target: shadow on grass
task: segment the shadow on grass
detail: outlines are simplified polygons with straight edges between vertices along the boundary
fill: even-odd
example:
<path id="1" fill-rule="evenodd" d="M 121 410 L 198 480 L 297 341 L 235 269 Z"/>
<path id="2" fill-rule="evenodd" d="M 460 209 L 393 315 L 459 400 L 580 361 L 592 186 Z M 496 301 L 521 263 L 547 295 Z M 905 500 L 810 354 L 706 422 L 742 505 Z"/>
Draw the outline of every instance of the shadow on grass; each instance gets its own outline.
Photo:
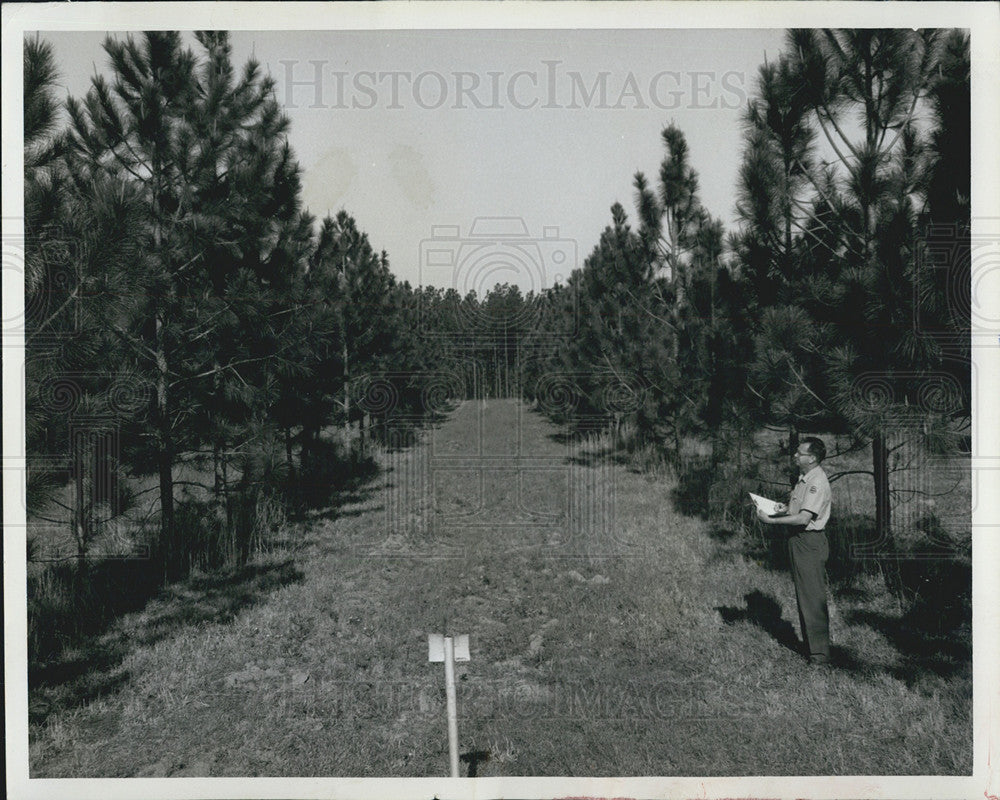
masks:
<path id="1" fill-rule="evenodd" d="M 239 567 L 214 570 L 164 585 L 164 566 L 156 559 L 120 559 L 84 563 L 83 570 L 72 564 L 48 566 L 29 581 L 28 613 L 29 633 L 29 719 L 34 724 L 42 723 L 53 713 L 78 706 L 120 688 L 130 677 L 121 664 L 137 645 L 151 645 L 188 626 L 225 623 L 243 609 L 257 603 L 276 588 L 302 580 L 303 574 L 291 560 L 258 562 Z M 356 449 L 349 453 L 335 443 L 321 441 L 311 446 L 296 476 L 283 484 L 275 482 L 276 496 L 286 503 L 289 516 L 312 519 L 358 516 L 372 509 L 343 509 L 344 505 L 365 502 L 378 490 L 379 465 L 369 453 Z M 265 533 L 267 547 L 299 549 L 303 541 L 272 529 Z M 203 523 L 201 510 L 191 517 L 196 523 L 187 534 L 210 537 L 212 526 Z M 416 433 L 397 443 L 402 450 L 419 442 Z M 430 426 L 447 420 L 445 414 L 424 420 Z M 134 618 L 122 619 L 141 610 Z M 308 512 L 321 508 L 319 515 Z M 265 475 L 257 476 L 266 485 Z"/>
<path id="2" fill-rule="evenodd" d="M 775 533 L 773 529 L 778 526 L 766 526 L 758 524 L 762 530 L 758 533 L 750 536 L 745 536 L 742 541 L 742 552 L 745 557 L 770 572 L 788 573 L 790 568 L 788 549 L 788 536 L 782 531 Z"/>
<path id="3" fill-rule="evenodd" d="M 671 490 L 671 500 L 675 510 L 684 515 L 706 520 L 711 518 L 712 510 L 710 502 L 710 492 L 713 482 L 716 478 L 716 471 L 712 466 L 705 462 L 696 464 L 687 464 L 679 473 L 676 486 Z"/>
<path id="4" fill-rule="evenodd" d="M 758 590 L 754 590 L 744 596 L 746 608 L 722 607 L 716 608 L 725 623 L 730 625 L 740 622 L 750 622 L 765 631 L 781 645 L 797 654 L 801 654 L 801 648 L 792 624 L 781 617 L 781 605 L 772 597 Z"/>
<path id="5" fill-rule="evenodd" d="M 321 440 L 311 444 L 303 454 L 300 471 L 295 475 L 289 477 L 284 489 L 284 497 L 295 518 L 305 518 L 310 510 L 333 507 L 353 502 L 362 502 L 373 490 L 372 486 L 381 472 L 375 459 L 365 452 L 357 450 L 346 452 L 341 443 Z"/>
<path id="6" fill-rule="evenodd" d="M 949 677 L 970 666 L 972 657 L 971 637 L 965 637 L 955 631 L 947 634 L 930 632 L 910 614 L 897 618 L 872 611 L 859 610 L 846 613 L 845 618 L 850 624 L 865 625 L 882 634 L 902 656 L 902 663 L 890 670 L 894 677 L 911 685 L 925 675 L 931 674 L 941 677 Z"/>
<path id="7" fill-rule="evenodd" d="M 831 594 L 839 600 L 847 602 L 852 602 L 863 603 L 872 601 L 876 596 L 876 592 L 872 589 L 867 587 L 863 587 L 847 584 L 832 583 L 829 587 Z"/>
<path id="8" fill-rule="evenodd" d="M 34 724 L 42 723 L 50 714 L 78 706 L 115 690 L 129 680 L 130 675 L 119 666 L 136 645 L 152 645 L 186 626 L 229 622 L 241 610 L 258 602 L 268 593 L 282 586 L 300 581 L 304 574 L 289 560 L 277 563 L 249 565 L 208 575 L 197 575 L 163 589 L 153 603 L 147 604 L 156 591 L 152 584 L 133 583 L 130 592 L 124 592 L 117 603 L 106 599 L 103 618 L 89 618 L 72 636 L 57 632 L 58 646 L 45 659 L 29 664 L 29 719 Z M 146 612 L 123 630 L 107 631 L 114 619 L 146 607 Z M 137 562 L 117 562 L 117 571 L 159 571 Z"/>
<path id="9" fill-rule="evenodd" d="M 831 645 L 830 666 L 862 678 L 870 678 L 879 674 L 885 674 L 906 684 L 909 688 L 930 694 L 936 694 L 940 688 L 940 684 L 936 682 L 926 685 L 922 682 L 930 676 L 954 680 L 964 672 L 971 681 L 971 653 L 952 659 L 942 652 L 931 655 L 925 648 L 919 648 L 923 651 L 916 656 L 906 652 L 908 648 L 895 645 L 903 657 L 901 663 L 889 665 L 867 661 L 851 648 L 837 645 Z M 897 628 L 897 621 L 890 619 L 879 621 L 889 630 Z M 958 656 L 957 650 L 953 649 L 952 654 Z"/>
<path id="10" fill-rule="evenodd" d="M 460 754 L 460 760 L 464 763 L 468 764 L 468 770 L 467 777 L 473 778 L 478 776 L 479 765 L 484 764 L 489 762 L 492 756 L 491 752 L 487 750 L 474 750 Z"/>
<path id="11" fill-rule="evenodd" d="M 832 667 L 859 675 L 887 674 L 911 687 L 927 676 L 950 678 L 971 668 L 971 638 L 958 631 L 933 633 L 910 612 L 901 618 L 866 610 L 855 610 L 844 613 L 844 621 L 851 625 L 865 625 L 882 634 L 901 656 L 900 663 L 893 665 L 869 662 L 850 648 L 832 643 L 830 661 Z M 781 618 L 779 605 L 775 599 L 756 590 L 745 595 L 746 608 L 720 607 L 716 609 L 726 624 L 749 622 L 764 630 L 781 645 L 801 655 L 801 649 L 792 624 Z"/>
<path id="12" fill-rule="evenodd" d="M 389 453 L 396 453 L 410 448 L 420 440 L 423 432 L 440 428 L 451 416 L 461 403 L 454 402 L 449 404 L 449 409 L 442 411 L 437 410 L 429 411 L 416 406 L 418 410 L 411 416 L 390 417 L 386 419 L 381 419 L 366 431 L 368 441 L 379 445 Z"/>
<path id="13" fill-rule="evenodd" d="M 708 528 L 708 534 L 714 541 L 725 544 L 731 543 L 735 538 L 739 536 L 739 531 L 733 526 L 715 522 Z"/>
<path id="14" fill-rule="evenodd" d="M 367 502 L 379 489 L 386 488 L 378 479 L 386 473 L 367 446 L 376 445 L 389 454 L 404 452 L 421 443 L 423 434 L 426 430 L 440 427 L 448 418 L 453 408 L 447 413 L 426 413 L 417 421 L 407 419 L 395 424 L 391 422 L 383 422 L 370 428 L 367 434 L 368 445 L 362 445 L 356 440 L 349 450 L 339 439 L 317 439 L 302 448 L 299 470 L 288 478 L 282 490 L 291 518 L 299 520 L 330 519 L 358 515 L 366 512 L 340 512 L 340 508 L 346 505 Z"/>
<path id="15" fill-rule="evenodd" d="M 585 467 L 603 466 L 611 464 L 626 467 L 630 467 L 630 458 L 628 453 L 621 448 L 609 447 L 599 447 L 595 445 L 594 449 L 579 451 L 579 455 L 567 457 L 565 463 Z M 593 431 L 582 430 L 578 432 L 571 428 L 568 432 L 564 431 L 548 434 L 546 438 L 557 444 L 568 448 L 578 445 L 582 438 L 593 434 Z"/>
<path id="16" fill-rule="evenodd" d="M 384 505 L 346 510 L 342 510 L 344 505 L 364 502 L 376 493 L 374 489 L 365 493 L 356 493 L 343 497 L 338 497 L 332 505 L 324 507 L 301 512 L 298 518 L 302 520 L 317 521 L 333 521 L 339 519 L 358 517 L 384 510 Z M 287 541 L 291 543 L 298 543 L 293 540 L 276 540 L 276 542 Z"/>
<path id="17" fill-rule="evenodd" d="M 634 463 L 634 454 L 627 443 L 623 443 L 601 446 L 595 441 L 590 441 L 597 431 L 592 422 L 581 419 L 554 419 L 537 409 L 530 410 L 549 423 L 558 425 L 560 430 L 546 435 L 547 439 L 565 448 L 575 451 L 577 455 L 566 458 L 566 463 L 586 467 L 613 465 L 625 467 L 631 472 L 638 472 Z M 579 446 L 590 443 L 590 447 L 585 450 Z M 607 436 L 601 436 L 602 441 L 607 442 Z M 611 433 L 610 425 L 604 432 Z"/>
<path id="18" fill-rule="evenodd" d="M 240 568 L 212 574 L 195 576 L 181 583 L 168 588 L 154 611 L 147 607 L 139 632 L 129 634 L 128 640 L 150 646 L 167 637 L 179 628 L 194 625 L 224 623 L 231 621 L 239 611 L 256 604 L 269 593 L 284 586 L 302 581 L 304 574 L 290 558 L 277 563 L 248 565 Z"/>

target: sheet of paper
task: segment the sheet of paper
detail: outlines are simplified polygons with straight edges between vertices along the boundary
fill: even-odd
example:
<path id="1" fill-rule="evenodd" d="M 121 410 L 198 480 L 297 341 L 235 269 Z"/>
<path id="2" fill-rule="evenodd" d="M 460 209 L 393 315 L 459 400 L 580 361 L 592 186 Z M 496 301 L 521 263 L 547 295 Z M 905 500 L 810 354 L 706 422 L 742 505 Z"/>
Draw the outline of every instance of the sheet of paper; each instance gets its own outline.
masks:
<path id="1" fill-rule="evenodd" d="M 774 515 L 783 512 L 782 504 L 759 495 L 752 493 L 748 493 L 758 509 L 764 513 L 770 515 Z"/>

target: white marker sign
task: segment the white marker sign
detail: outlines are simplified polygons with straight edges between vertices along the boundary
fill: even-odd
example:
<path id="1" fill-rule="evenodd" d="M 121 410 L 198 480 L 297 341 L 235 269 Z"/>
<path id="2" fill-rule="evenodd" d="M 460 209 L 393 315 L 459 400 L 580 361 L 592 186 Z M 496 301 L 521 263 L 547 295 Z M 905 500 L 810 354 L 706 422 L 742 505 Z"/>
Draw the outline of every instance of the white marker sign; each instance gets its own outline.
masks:
<path id="1" fill-rule="evenodd" d="M 451 777 L 459 777 L 459 763 L 457 721 L 457 704 L 454 671 L 454 661 L 469 661 L 469 635 L 461 635 L 453 638 L 442 634 L 428 634 L 428 657 L 430 662 L 444 662 L 445 668 L 446 695 L 448 723 L 450 771 Z"/>
<path id="2" fill-rule="evenodd" d="M 445 659 L 445 635 L 433 633 L 428 635 L 428 658 L 430 662 L 443 662 Z M 453 638 L 454 646 L 454 661 L 470 661 L 469 640 L 469 636 L 465 634 Z"/>

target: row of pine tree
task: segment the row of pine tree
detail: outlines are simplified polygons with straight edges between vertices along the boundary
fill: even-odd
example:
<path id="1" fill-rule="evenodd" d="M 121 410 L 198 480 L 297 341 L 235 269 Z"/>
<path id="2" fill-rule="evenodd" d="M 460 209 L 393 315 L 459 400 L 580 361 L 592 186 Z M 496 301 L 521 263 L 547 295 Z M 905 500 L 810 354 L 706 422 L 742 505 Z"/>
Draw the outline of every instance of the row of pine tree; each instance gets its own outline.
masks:
<path id="1" fill-rule="evenodd" d="M 729 235 L 699 200 L 697 178 L 682 131 L 672 125 L 662 131 L 664 154 L 657 181 L 636 173 L 634 223 L 618 202 L 595 250 L 567 284 L 548 292 L 542 332 L 574 331 L 532 366 L 532 385 L 544 392 L 559 386 L 550 376 L 565 374 L 561 394 L 548 404 L 557 414 L 572 408 L 626 422 L 641 441 L 658 443 L 678 465 L 688 436 L 711 445 L 710 470 L 728 482 L 732 476 L 719 469 L 765 425 L 787 431 L 786 448 L 795 449 L 801 431 L 841 433 L 853 448 L 870 450 L 876 550 L 893 553 L 892 478 L 899 449 L 915 442 L 926 452 L 955 455 L 965 449 L 971 409 L 969 337 L 971 316 L 969 39 L 965 32 L 932 30 L 791 30 L 779 60 L 760 66 L 756 94 L 743 114 L 743 154 L 735 189 L 738 229 Z"/>
<path id="2" fill-rule="evenodd" d="M 739 227 L 729 235 L 703 205 L 684 133 L 672 124 L 662 132 L 664 157 L 655 181 L 636 173 L 633 223 L 619 202 L 595 249 L 565 283 L 538 293 L 500 285 L 483 297 L 400 282 L 347 211 L 316 221 L 302 205 L 299 167 L 287 141 L 289 122 L 275 98 L 273 82 L 253 60 L 238 70 L 225 32 L 200 32 L 189 47 L 179 33 L 155 32 L 105 41 L 110 76 L 94 78 L 86 98 L 68 98 L 63 115 L 53 93 L 57 72 L 51 47 L 37 37 L 25 43 L 25 341 L 29 513 L 40 519 L 62 505 L 82 562 L 103 523 L 144 501 L 126 476 L 156 475 L 153 557 L 168 578 L 191 566 L 192 552 L 177 507 L 183 464 L 209 475 L 201 511 L 234 541 L 233 559 L 249 557 L 245 507 L 259 508 L 261 492 L 325 481 L 324 458 L 361 471 L 365 439 L 379 438 L 390 418 L 421 419 L 461 397 L 522 397 L 559 420 L 595 415 L 613 425 L 622 446 L 656 446 L 677 464 L 692 436 L 710 444 L 714 468 L 767 424 L 787 431 L 790 448 L 805 429 L 841 433 L 870 450 L 879 535 L 890 541 L 892 451 L 900 436 L 914 433 L 946 451 L 969 414 L 970 148 L 969 39 L 963 31 L 790 30 L 782 57 L 759 68 L 756 95 L 745 110 L 742 161 L 734 190 Z"/>

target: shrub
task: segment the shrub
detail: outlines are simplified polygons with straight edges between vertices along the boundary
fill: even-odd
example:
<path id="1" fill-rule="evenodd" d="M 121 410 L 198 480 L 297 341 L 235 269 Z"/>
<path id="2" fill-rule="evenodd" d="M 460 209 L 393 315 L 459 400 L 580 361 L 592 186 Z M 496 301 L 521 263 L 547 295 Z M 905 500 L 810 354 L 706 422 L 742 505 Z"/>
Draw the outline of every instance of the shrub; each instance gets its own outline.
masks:
<path id="1" fill-rule="evenodd" d="M 827 564 L 827 574 L 832 582 L 846 586 L 852 584 L 859 576 L 886 570 L 887 563 L 879 558 L 875 541 L 875 521 L 870 515 L 834 511 L 827 526 L 830 554 Z"/>
<path id="2" fill-rule="evenodd" d="M 907 618 L 923 629 L 936 634 L 971 633 L 972 607 L 971 584 L 971 560 L 962 556 L 949 558 L 911 558 L 900 561 L 900 574 L 902 586 L 909 604 Z"/>
<path id="3" fill-rule="evenodd" d="M 296 479 L 285 481 L 283 491 L 291 506 L 299 511 L 308 508 L 317 508 L 331 505 L 340 493 L 356 489 L 377 474 L 379 467 L 368 451 L 364 450 L 357 441 L 347 450 L 341 441 L 329 441 L 320 439 L 302 453 L 301 469 Z"/>
<path id="4" fill-rule="evenodd" d="M 84 636 L 103 630 L 111 620 L 123 613 L 139 609 L 162 586 L 163 568 L 153 560 L 145 558 L 78 560 L 47 565 L 28 575 L 28 664 L 35 667 L 56 659 L 67 648 Z"/>

